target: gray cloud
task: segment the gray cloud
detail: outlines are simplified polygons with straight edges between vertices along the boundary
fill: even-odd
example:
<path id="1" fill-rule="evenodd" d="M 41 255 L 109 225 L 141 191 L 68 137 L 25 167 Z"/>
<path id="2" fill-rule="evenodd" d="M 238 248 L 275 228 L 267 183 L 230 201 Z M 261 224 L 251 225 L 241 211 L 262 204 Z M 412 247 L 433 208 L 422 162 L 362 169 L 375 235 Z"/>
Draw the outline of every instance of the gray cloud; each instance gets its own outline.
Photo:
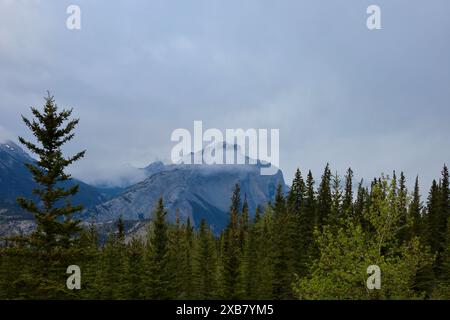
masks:
<path id="1" fill-rule="evenodd" d="M 16 139 L 16 137 L 10 132 L 6 129 L 0 125 L 0 143 L 4 143 L 8 141 L 15 141 Z"/>
<path id="2" fill-rule="evenodd" d="M 76 141 L 67 148 L 68 153 L 87 148 L 87 157 L 73 168 L 74 175 L 91 182 L 125 175 L 130 166 L 143 166 L 156 159 L 170 158 L 170 133 L 177 128 L 192 128 L 194 120 L 203 120 L 205 127 L 228 128 L 279 128 L 281 141 L 280 164 L 289 182 L 296 167 L 311 168 L 317 179 L 327 161 L 341 173 L 351 165 L 358 175 L 369 179 L 380 173 L 404 169 L 411 177 L 419 173 L 426 185 L 439 174 L 442 164 L 450 159 L 450 150 L 444 147 L 449 136 L 450 66 L 450 22 L 447 17 L 450 4 L 444 0 L 430 2 L 401 0 L 291 1 L 258 0 L 238 1 L 197 0 L 193 1 L 76 1 L 82 11 L 82 30 L 68 31 L 65 24 L 67 6 L 75 1 L 6 1 L 0 2 L 0 124 L 9 131 L 22 135 L 28 134 L 20 121 L 20 113 L 28 114 L 30 105 L 41 105 L 47 88 L 53 93 L 59 106 L 75 107 L 75 113 L 81 120 Z M 365 24 L 367 5 L 377 3 L 382 9 L 382 31 L 368 31 Z"/>

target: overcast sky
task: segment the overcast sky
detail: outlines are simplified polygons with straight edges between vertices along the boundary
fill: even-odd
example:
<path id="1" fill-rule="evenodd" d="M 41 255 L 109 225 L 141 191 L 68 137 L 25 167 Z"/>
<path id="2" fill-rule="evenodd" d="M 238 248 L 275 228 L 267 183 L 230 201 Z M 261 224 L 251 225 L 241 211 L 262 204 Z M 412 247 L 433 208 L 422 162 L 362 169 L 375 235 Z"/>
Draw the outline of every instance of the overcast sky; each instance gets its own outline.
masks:
<path id="1" fill-rule="evenodd" d="M 144 166 L 157 159 L 168 160 L 174 143 L 169 140 L 175 128 L 193 129 L 193 120 L 202 120 L 205 128 L 280 128 L 280 165 L 289 184 L 297 165 L 303 170 L 312 169 L 317 181 L 327 161 L 341 173 L 350 165 L 359 177 L 370 179 L 380 173 L 404 170 L 411 181 L 417 173 L 428 188 L 432 178 L 439 177 L 443 163 L 450 160 L 450 2 L 446 0 L 419 1 L 403 0 L 308 0 L 240 0 L 76 1 L 0 0 L 0 135 L 29 135 L 20 118 L 20 114 L 30 115 L 29 106 L 42 106 L 46 90 L 51 91 L 60 107 L 74 107 L 74 115 L 81 118 L 76 139 L 66 151 L 88 150 L 86 158 L 74 167 L 72 173 L 90 183 L 124 174 L 131 166 Z M 370 4 L 380 5 L 382 30 L 369 31 L 366 26 L 367 8 Z M 72 3 L 81 7 L 81 30 L 68 30 L 66 9 Z"/>

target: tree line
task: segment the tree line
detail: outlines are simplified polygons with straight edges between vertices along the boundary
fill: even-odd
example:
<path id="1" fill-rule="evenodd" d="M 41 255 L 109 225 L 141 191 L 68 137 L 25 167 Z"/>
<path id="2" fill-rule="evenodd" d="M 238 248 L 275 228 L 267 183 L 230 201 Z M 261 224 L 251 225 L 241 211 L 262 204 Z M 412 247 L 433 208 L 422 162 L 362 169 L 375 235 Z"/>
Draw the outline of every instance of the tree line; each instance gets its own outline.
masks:
<path id="1" fill-rule="evenodd" d="M 58 111 L 53 99 L 49 94 L 43 113 L 32 108 L 36 120 L 23 119 L 40 142 L 40 146 L 20 138 L 21 142 L 38 155 L 38 163 L 27 165 L 41 187 L 34 190 L 41 202 L 19 198 L 18 203 L 36 216 L 37 230 L 30 235 L 4 239 L 0 248 L 0 299 L 450 299 L 450 208 L 448 168 L 444 165 L 440 179 L 434 180 L 426 199 L 421 198 L 418 176 L 412 190 L 407 190 L 404 172 L 376 178 L 367 186 L 362 180 L 355 185 L 352 168 L 342 178 L 327 165 L 317 184 L 310 170 L 305 177 L 297 170 L 290 189 L 286 194 L 280 184 L 273 201 L 251 212 L 238 184 L 231 195 L 228 225 L 217 237 L 203 219 L 195 228 L 190 218 L 183 220 L 178 213 L 175 222 L 169 223 L 162 197 L 156 205 L 144 237 L 132 237 L 126 234 L 123 219 L 117 221 L 115 230 L 102 245 L 95 226 L 83 227 L 73 214 L 83 209 L 68 202 L 61 206 L 61 201 L 76 193 L 78 187 L 62 188 L 58 183 L 71 178 L 63 172 L 66 167 L 83 156 L 83 151 L 70 158 L 63 157 L 60 146 L 73 138 L 73 131 L 79 120 L 70 120 L 71 110 Z M 81 270 L 81 290 L 69 290 L 66 286 L 68 265 L 78 265 Z M 366 287 L 367 269 L 372 264 L 381 269 L 381 288 L 372 290 Z"/>

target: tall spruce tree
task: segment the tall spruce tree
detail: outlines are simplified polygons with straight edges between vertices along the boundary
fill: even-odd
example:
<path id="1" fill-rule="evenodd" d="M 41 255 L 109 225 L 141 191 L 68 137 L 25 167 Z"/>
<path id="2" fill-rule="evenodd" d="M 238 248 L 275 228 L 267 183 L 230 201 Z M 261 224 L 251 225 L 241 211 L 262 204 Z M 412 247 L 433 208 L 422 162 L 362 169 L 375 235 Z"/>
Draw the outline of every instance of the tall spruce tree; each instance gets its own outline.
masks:
<path id="1" fill-rule="evenodd" d="M 64 170 L 69 166 L 84 156 L 85 150 L 70 157 L 64 157 L 61 149 L 63 145 L 73 139 L 75 135 L 73 132 L 80 119 L 71 119 L 72 109 L 59 111 L 53 96 L 48 93 L 43 112 L 34 107 L 30 108 L 35 119 L 30 120 L 22 115 L 23 121 L 37 139 L 38 145 L 19 136 L 19 141 L 33 153 L 38 156 L 38 160 L 34 163 L 25 164 L 32 174 L 34 181 L 39 185 L 32 192 L 39 197 L 39 203 L 33 199 L 18 198 L 17 201 L 20 207 L 34 215 L 37 225 L 36 231 L 32 234 L 31 243 L 41 249 L 48 251 L 57 245 L 65 248 L 72 246 L 75 234 L 81 230 L 79 226 L 80 221 L 72 218 L 73 214 L 82 210 L 82 205 L 73 206 L 69 200 L 78 192 L 79 186 L 75 184 L 69 187 L 65 187 L 64 183 L 70 180 L 71 176 Z M 63 205 L 62 200 L 66 200 Z"/>
<path id="2" fill-rule="evenodd" d="M 345 176 L 345 187 L 343 199 L 342 204 L 342 210 L 345 215 L 349 216 L 353 216 L 353 180 L 353 172 L 351 168 L 348 168 L 347 172 Z"/>
<path id="3" fill-rule="evenodd" d="M 144 278 L 146 273 L 145 272 L 145 262 L 144 258 L 145 252 L 145 246 L 142 240 L 138 238 L 132 238 L 126 249 L 127 249 L 126 274 L 126 298 L 134 300 L 143 299 L 145 298 L 145 291 L 146 291 Z"/>
<path id="4" fill-rule="evenodd" d="M 435 234 L 434 234 L 436 246 L 435 247 L 437 254 L 435 270 L 438 278 L 443 271 L 442 268 L 444 260 L 444 252 L 446 248 L 447 230 L 447 225 L 449 220 L 450 214 L 450 208 L 449 185 L 449 174 L 448 169 L 446 165 L 443 166 L 440 187 L 439 189 L 438 208 L 437 214 L 435 215 L 434 228 Z"/>
<path id="5" fill-rule="evenodd" d="M 421 215 L 423 207 L 420 197 L 419 180 L 418 176 L 416 176 L 415 184 L 411 202 L 409 206 L 409 211 L 408 215 L 411 222 L 410 237 L 419 236 L 423 237 L 423 224 L 422 220 L 423 220 Z"/>
<path id="6" fill-rule="evenodd" d="M 431 247 L 432 251 L 436 253 L 440 247 L 439 238 L 437 235 L 440 227 L 439 225 L 440 209 L 440 189 L 436 181 L 437 180 L 433 180 L 428 196 L 427 201 L 427 214 L 426 218 L 427 222 L 426 227 L 426 238 L 428 243 Z"/>
<path id="7" fill-rule="evenodd" d="M 324 170 L 318 192 L 317 199 L 317 224 L 320 228 L 326 223 L 329 216 L 330 216 L 332 204 L 331 193 L 331 173 L 328 162 Z"/>
<path id="8" fill-rule="evenodd" d="M 243 260 L 241 266 L 242 274 L 241 281 L 241 290 L 245 298 L 250 299 L 257 299 L 258 275 L 258 270 L 257 266 L 259 262 L 258 257 L 258 244 L 261 240 L 261 218 L 260 209 L 261 208 L 257 207 L 254 221 L 251 225 L 248 233 L 248 237 L 246 238 L 243 256 Z"/>
<path id="9" fill-rule="evenodd" d="M 118 235 L 113 233 L 108 238 L 105 245 L 102 249 L 98 265 L 98 269 L 94 285 L 94 299 L 105 299 L 109 300 L 114 299 L 125 299 L 126 289 L 127 261 L 126 257 L 125 246 L 118 237 Z"/>
<path id="10" fill-rule="evenodd" d="M 331 206 L 331 210 L 330 215 L 328 220 L 329 224 L 337 225 L 339 221 L 340 218 L 342 218 L 342 192 L 340 182 L 341 184 L 340 178 L 337 172 L 335 172 L 335 173 L 332 177 L 332 191 L 331 200 L 332 198 Z"/>
<path id="11" fill-rule="evenodd" d="M 258 262 L 255 269 L 258 284 L 256 288 L 256 299 L 263 299 L 268 300 L 274 298 L 274 290 L 276 276 L 277 278 L 274 261 L 276 256 L 274 243 L 275 241 L 273 216 L 274 214 L 271 206 L 267 206 L 261 219 L 260 224 L 260 230 L 261 234 L 260 239 L 257 245 L 257 258 Z"/>
<path id="12" fill-rule="evenodd" d="M 239 224 L 241 207 L 240 186 L 236 183 L 231 200 L 229 223 L 223 234 L 222 249 L 222 297 L 225 299 L 237 299 L 240 297 L 239 282 L 239 278 L 241 258 L 242 251 L 241 250 L 241 241 Z"/>
<path id="13" fill-rule="evenodd" d="M 183 227 L 181 223 L 179 212 L 177 211 L 175 220 L 175 224 L 169 228 L 168 263 L 168 271 L 171 278 L 169 284 L 170 296 L 176 299 L 186 298 L 186 293 L 184 290 L 184 283 L 185 277 L 183 267 L 185 264 L 185 251 L 186 249 L 184 241 L 185 241 Z"/>
<path id="14" fill-rule="evenodd" d="M 217 297 L 217 261 L 215 239 L 211 231 L 208 227 L 205 220 L 201 219 L 198 235 L 196 243 L 197 245 L 195 261 L 195 276 L 197 288 L 195 297 L 198 299 L 212 299 Z"/>
<path id="15" fill-rule="evenodd" d="M 288 213 L 293 216 L 294 230 L 293 234 L 294 252 L 294 270 L 296 274 L 303 275 L 307 272 L 307 264 L 309 259 L 311 244 L 313 241 L 314 216 L 307 214 L 315 211 L 313 209 L 309 208 L 307 203 L 308 199 L 308 191 L 299 169 L 297 169 L 287 200 Z"/>
<path id="16" fill-rule="evenodd" d="M 194 231 L 191 222 L 190 217 L 188 217 L 186 223 L 184 227 L 184 245 L 185 251 L 183 265 L 184 275 L 183 286 L 183 290 L 186 299 L 190 299 L 194 298 L 194 277 L 193 264 L 194 256 L 193 258 L 194 252 Z"/>
<path id="17" fill-rule="evenodd" d="M 292 184 L 290 191 L 287 198 L 287 202 L 288 210 L 294 214 L 299 215 L 303 205 L 304 205 L 304 201 L 306 196 L 306 186 L 299 168 L 297 168 Z"/>
<path id="18" fill-rule="evenodd" d="M 279 184 L 277 188 L 273 209 L 274 213 L 273 220 L 274 242 L 274 267 L 276 274 L 274 281 L 273 289 L 274 299 L 287 299 L 292 298 L 292 294 L 290 286 L 294 278 L 294 268 L 295 248 L 294 237 L 295 227 L 292 215 L 287 211 L 286 200 L 284 196 L 281 184 Z"/>
<path id="19" fill-rule="evenodd" d="M 247 236 L 248 236 L 250 219 L 249 216 L 249 207 L 247 199 L 247 197 L 245 194 L 244 201 L 242 207 L 242 212 L 240 216 L 239 222 L 240 238 L 240 246 L 241 250 L 243 250 Z"/>
<path id="20" fill-rule="evenodd" d="M 168 265 L 168 251 L 169 247 L 168 228 L 166 220 L 167 212 L 164 207 L 163 199 L 161 196 L 159 199 L 153 215 L 154 217 L 149 234 L 149 253 L 147 261 L 147 267 L 149 271 L 148 278 L 149 282 L 147 288 L 147 297 L 155 300 L 162 299 L 162 300 L 171 298 L 169 284 L 170 278 L 170 274 L 167 267 Z"/>
<path id="21" fill-rule="evenodd" d="M 399 222 L 400 228 L 399 232 L 398 237 L 401 242 L 407 240 L 409 234 L 408 217 L 407 203 L 408 199 L 408 192 L 406 186 L 406 179 L 403 171 L 401 171 L 399 183 L 398 196 L 398 203 L 399 217 L 400 215 Z"/>
<path id="22" fill-rule="evenodd" d="M 316 222 L 317 224 L 316 209 L 317 205 L 315 189 L 314 187 L 315 183 L 311 170 L 309 170 L 307 177 L 306 185 L 305 208 L 305 214 L 309 220 L 310 218 L 315 226 Z"/>
<path id="23" fill-rule="evenodd" d="M 438 284 L 436 289 L 437 293 L 436 298 L 450 300 L 450 219 L 447 228 L 447 233 L 445 245 L 445 248 L 442 255 L 442 261 L 441 272 L 438 278 Z"/>

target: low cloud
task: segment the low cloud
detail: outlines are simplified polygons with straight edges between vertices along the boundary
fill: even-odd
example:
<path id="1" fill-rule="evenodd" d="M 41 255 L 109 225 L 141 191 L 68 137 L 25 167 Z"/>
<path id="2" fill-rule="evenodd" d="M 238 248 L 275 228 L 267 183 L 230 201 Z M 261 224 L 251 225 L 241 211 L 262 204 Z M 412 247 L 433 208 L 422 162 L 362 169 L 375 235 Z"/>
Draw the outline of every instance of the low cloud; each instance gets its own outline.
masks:
<path id="1" fill-rule="evenodd" d="M 10 132 L 7 129 L 0 125 L 0 143 L 5 143 L 8 141 L 15 141 L 16 139 L 16 137 Z"/>

